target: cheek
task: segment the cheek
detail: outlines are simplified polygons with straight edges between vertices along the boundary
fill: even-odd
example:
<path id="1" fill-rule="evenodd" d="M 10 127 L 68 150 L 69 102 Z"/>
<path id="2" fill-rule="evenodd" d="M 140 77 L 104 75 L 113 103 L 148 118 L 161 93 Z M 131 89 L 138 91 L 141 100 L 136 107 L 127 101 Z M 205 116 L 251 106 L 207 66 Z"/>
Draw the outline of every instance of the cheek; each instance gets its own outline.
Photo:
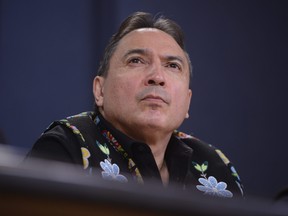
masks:
<path id="1" fill-rule="evenodd" d="M 118 79 L 118 80 L 112 83 L 108 83 L 109 89 L 106 93 L 107 93 L 105 96 L 109 97 L 109 100 L 113 100 L 116 104 L 117 103 L 116 105 L 120 103 L 128 103 L 132 100 L 134 93 L 135 89 L 133 85 L 130 83 L 122 79 Z"/>
<path id="2" fill-rule="evenodd" d="M 181 111 L 185 113 L 186 114 L 189 104 L 190 100 L 189 93 L 188 89 L 184 88 L 186 89 L 180 88 L 176 88 L 178 89 L 174 89 L 174 94 L 175 92 L 174 96 L 173 94 L 174 102 L 176 105 L 177 112 L 181 112 Z"/>

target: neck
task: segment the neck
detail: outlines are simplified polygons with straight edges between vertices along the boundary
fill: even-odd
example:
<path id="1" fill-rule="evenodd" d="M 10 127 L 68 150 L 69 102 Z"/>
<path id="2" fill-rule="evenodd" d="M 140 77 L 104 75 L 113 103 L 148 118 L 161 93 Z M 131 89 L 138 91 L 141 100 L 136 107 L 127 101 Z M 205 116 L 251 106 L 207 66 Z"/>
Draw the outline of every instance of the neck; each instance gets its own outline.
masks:
<path id="1" fill-rule="evenodd" d="M 124 127 L 120 124 L 116 122 L 117 123 L 114 122 L 113 126 L 120 131 L 129 137 L 140 142 L 146 143 L 150 148 L 154 157 L 157 166 L 161 176 L 163 184 L 165 185 L 168 183 L 169 179 L 169 175 L 167 167 L 164 158 L 167 146 L 170 140 L 173 130 L 169 129 L 164 130 L 162 129 L 157 128 L 145 127 L 140 130 L 139 129 L 139 128 L 134 125 L 132 126 L 134 127 L 128 126 Z M 100 109 L 100 112 L 104 118 L 112 124 L 111 121 L 107 120 L 103 112 L 102 113 Z"/>
<path id="2" fill-rule="evenodd" d="M 170 136 L 169 139 L 164 140 L 160 140 L 157 142 L 152 142 L 154 143 L 148 142 L 146 140 L 145 144 L 146 142 L 149 146 L 151 150 L 157 165 L 158 169 L 160 170 L 162 167 L 164 163 L 164 159 L 165 153 L 168 143 L 170 139 Z"/>
<path id="3" fill-rule="evenodd" d="M 166 135 L 164 135 L 160 133 L 155 133 L 155 131 L 152 132 L 145 135 L 142 134 L 142 139 L 138 137 L 132 136 L 130 135 L 130 137 L 134 139 L 145 143 L 149 146 L 151 150 L 157 166 L 161 177 L 162 182 L 164 186 L 167 186 L 169 182 L 169 174 L 168 169 L 166 165 L 166 163 L 164 159 L 166 150 L 170 139 L 172 134 L 173 133 L 166 133 Z M 153 134 L 153 136 L 150 135 Z"/>
<path id="4" fill-rule="evenodd" d="M 172 132 L 166 132 L 154 130 L 152 131 L 148 131 L 150 132 L 143 130 L 141 134 L 141 136 L 138 132 L 137 136 L 132 136 L 136 134 L 131 134 L 127 133 L 125 134 L 136 140 L 146 143 L 150 148 L 154 157 L 157 166 L 162 180 L 163 185 L 165 186 L 168 184 L 169 180 L 169 173 L 164 159 L 166 150 L 172 134 Z"/>
<path id="5" fill-rule="evenodd" d="M 171 133 L 169 136 L 163 137 L 161 138 L 163 139 L 157 139 L 157 142 L 149 142 L 149 140 L 145 141 L 146 144 L 148 144 L 151 150 L 158 168 L 164 186 L 166 186 L 168 184 L 169 180 L 169 174 L 167 166 L 164 158 L 168 143 L 171 137 Z"/>

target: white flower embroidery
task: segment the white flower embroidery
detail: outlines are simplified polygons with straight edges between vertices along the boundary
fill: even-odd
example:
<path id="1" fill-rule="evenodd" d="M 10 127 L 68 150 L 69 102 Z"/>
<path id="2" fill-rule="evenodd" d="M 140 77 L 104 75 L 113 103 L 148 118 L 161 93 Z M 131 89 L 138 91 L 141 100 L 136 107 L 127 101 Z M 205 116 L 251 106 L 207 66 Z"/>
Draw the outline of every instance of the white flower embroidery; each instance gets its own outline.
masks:
<path id="1" fill-rule="evenodd" d="M 204 194 L 212 195 L 220 197 L 224 197 L 229 198 L 233 197 L 233 193 L 228 190 L 226 190 L 227 186 L 228 185 L 224 182 L 218 182 L 215 177 L 211 176 L 208 179 L 204 178 L 199 178 L 198 181 L 203 185 L 197 185 L 196 188 L 201 191 L 205 193 Z"/>
<path id="2" fill-rule="evenodd" d="M 103 169 L 102 173 L 102 177 L 107 180 L 114 180 L 122 182 L 126 182 L 128 181 L 126 177 L 120 174 L 120 169 L 117 164 L 111 164 L 111 162 L 109 160 L 105 159 L 104 162 L 102 160 L 100 163 L 101 168 Z"/>

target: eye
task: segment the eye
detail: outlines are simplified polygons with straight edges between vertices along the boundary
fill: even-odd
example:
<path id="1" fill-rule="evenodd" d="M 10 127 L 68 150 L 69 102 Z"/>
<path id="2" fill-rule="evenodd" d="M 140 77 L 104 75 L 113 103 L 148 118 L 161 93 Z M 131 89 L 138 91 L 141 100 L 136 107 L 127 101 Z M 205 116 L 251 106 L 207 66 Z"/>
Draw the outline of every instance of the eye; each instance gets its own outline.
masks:
<path id="1" fill-rule="evenodd" d="M 182 69 L 180 65 L 179 64 L 174 62 L 171 62 L 167 64 L 167 67 L 175 69 L 180 71 Z"/>
<path id="2" fill-rule="evenodd" d="M 138 64 L 143 63 L 145 62 L 141 59 L 142 58 L 134 57 L 128 60 L 129 65 L 130 63 L 133 64 Z"/>

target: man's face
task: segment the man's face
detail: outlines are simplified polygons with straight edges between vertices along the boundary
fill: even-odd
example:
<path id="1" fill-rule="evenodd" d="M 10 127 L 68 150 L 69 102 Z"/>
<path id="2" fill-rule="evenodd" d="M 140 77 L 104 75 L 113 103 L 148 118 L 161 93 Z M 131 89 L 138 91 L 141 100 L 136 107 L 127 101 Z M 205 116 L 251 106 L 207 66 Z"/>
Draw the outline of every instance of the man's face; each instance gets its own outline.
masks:
<path id="1" fill-rule="evenodd" d="M 169 133 L 178 128 L 183 121 L 188 112 L 192 92 L 189 88 L 189 68 L 187 59 L 184 52 L 172 37 L 164 32 L 153 28 L 143 28 L 131 32 L 121 39 L 114 53 L 111 58 L 107 77 L 96 77 L 94 80 L 94 94 L 96 103 L 102 115 L 115 127 L 127 135 L 135 139 L 141 140 L 143 135 L 148 132 L 160 132 Z"/>

